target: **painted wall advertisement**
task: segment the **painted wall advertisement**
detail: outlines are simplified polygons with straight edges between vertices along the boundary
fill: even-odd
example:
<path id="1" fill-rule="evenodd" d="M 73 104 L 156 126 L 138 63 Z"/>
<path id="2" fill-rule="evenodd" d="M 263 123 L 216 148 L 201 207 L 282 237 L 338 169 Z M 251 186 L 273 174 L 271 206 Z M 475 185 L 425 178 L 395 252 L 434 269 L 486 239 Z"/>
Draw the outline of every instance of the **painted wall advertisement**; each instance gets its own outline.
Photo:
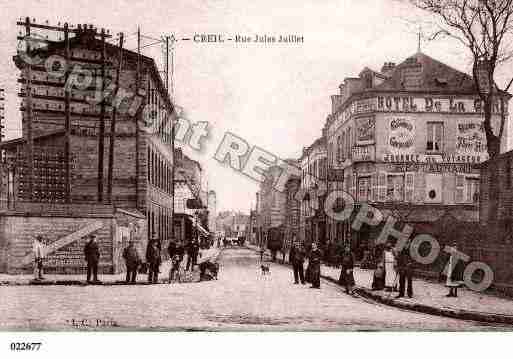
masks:
<path id="1" fill-rule="evenodd" d="M 455 146 L 457 154 L 463 156 L 479 156 L 482 158 L 487 157 L 486 138 L 483 123 L 477 120 L 467 120 L 458 122 L 457 127 L 456 142 Z"/>
<path id="2" fill-rule="evenodd" d="M 408 117 L 392 117 L 389 121 L 389 131 L 388 146 L 390 153 L 394 155 L 407 154 L 412 154 L 414 151 L 415 127 L 415 121 Z"/>
<path id="3" fill-rule="evenodd" d="M 374 137 L 375 131 L 375 119 L 372 115 L 367 117 L 364 117 L 356 119 L 357 131 L 357 144 L 364 144 L 373 143 L 375 139 Z"/>

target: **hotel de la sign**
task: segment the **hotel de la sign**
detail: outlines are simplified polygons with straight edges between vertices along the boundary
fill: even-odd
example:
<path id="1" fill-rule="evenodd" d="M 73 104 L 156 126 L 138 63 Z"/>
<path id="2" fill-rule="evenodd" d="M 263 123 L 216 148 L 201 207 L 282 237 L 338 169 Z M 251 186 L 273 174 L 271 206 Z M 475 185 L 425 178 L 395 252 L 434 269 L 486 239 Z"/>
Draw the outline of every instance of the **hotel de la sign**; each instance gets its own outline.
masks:
<path id="1" fill-rule="evenodd" d="M 365 67 L 356 78 L 346 78 L 340 86 L 340 93 L 332 96 L 332 110 L 324 127 L 328 152 L 328 186 L 330 190 L 341 189 L 351 194 L 357 203 L 370 202 L 387 214 L 392 214 L 404 223 L 414 223 L 417 229 L 448 216 L 458 221 L 476 222 L 478 218 L 479 184 L 479 163 L 488 159 L 483 122 L 482 106 L 473 78 L 418 51 L 399 65 L 387 62 L 379 72 Z M 373 236 L 371 229 L 354 233 L 350 228 L 350 222 L 341 223 L 328 219 L 327 230 L 330 239 L 349 241 L 353 246 L 368 247 Z M 499 95 L 508 103 L 510 95 L 500 92 L 493 107 L 492 128 L 498 133 L 500 118 Z M 507 122 L 503 133 L 501 153 L 506 150 L 507 136 Z"/>

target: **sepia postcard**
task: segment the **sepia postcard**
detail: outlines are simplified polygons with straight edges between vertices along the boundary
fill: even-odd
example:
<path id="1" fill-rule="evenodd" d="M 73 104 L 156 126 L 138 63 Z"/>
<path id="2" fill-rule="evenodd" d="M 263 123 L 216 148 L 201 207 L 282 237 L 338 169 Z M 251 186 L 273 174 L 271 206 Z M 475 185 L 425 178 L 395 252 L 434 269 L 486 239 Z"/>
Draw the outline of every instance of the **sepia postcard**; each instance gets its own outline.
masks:
<path id="1" fill-rule="evenodd" d="M 0 300 L 2 332 L 122 332 L 139 331 L 166 332 L 204 331 L 229 332 L 342 332 L 365 331 L 510 332 L 513 328 L 513 132 L 511 115 L 513 86 L 513 0 L 296 0 L 244 2 L 230 0 L 44 1 L 19 0 L 2 3 L 0 54 Z M 9 352 L 42 351 L 44 341 L 10 340 Z"/>

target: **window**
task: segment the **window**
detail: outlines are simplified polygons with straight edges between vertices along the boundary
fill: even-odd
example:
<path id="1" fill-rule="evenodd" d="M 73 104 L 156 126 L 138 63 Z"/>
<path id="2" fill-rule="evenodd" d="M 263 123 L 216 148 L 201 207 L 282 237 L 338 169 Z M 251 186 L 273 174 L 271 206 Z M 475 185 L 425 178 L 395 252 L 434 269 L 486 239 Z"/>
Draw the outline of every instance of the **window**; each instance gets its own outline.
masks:
<path id="1" fill-rule="evenodd" d="M 427 144 L 426 149 L 429 151 L 442 151 L 443 131 L 443 123 L 437 122 L 427 122 Z"/>
<path id="2" fill-rule="evenodd" d="M 358 180 L 358 201 L 361 202 L 367 202 L 372 199 L 371 198 L 371 177 L 360 177 Z"/>
<path id="3" fill-rule="evenodd" d="M 466 178 L 466 202 L 475 204 L 478 203 L 479 199 L 479 179 L 477 178 Z"/>
<path id="4" fill-rule="evenodd" d="M 398 175 L 394 175 L 388 174 L 387 177 L 387 201 L 404 201 L 404 177 L 402 174 Z"/>
<path id="5" fill-rule="evenodd" d="M 337 137 L 336 160 L 338 162 L 340 162 L 342 157 L 341 150 L 341 137 L 339 136 Z"/>

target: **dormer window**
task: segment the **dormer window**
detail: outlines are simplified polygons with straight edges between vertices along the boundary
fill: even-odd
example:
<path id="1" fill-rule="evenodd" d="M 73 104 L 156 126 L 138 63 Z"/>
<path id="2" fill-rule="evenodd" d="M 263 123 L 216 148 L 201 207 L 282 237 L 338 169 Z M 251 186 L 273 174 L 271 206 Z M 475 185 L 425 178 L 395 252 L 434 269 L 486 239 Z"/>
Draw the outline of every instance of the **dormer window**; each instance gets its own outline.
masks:
<path id="1" fill-rule="evenodd" d="M 445 86 L 449 83 L 448 82 L 447 78 L 442 77 L 438 77 L 434 79 L 436 80 L 435 81 L 438 86 Z"/>
<path id="2" fill-rule="evenodd" d="M 372 88 L 373 82 L 373 77 L 371 73 L 368 73 L 364 75 L 365 87 L 366 88 Z"/>

